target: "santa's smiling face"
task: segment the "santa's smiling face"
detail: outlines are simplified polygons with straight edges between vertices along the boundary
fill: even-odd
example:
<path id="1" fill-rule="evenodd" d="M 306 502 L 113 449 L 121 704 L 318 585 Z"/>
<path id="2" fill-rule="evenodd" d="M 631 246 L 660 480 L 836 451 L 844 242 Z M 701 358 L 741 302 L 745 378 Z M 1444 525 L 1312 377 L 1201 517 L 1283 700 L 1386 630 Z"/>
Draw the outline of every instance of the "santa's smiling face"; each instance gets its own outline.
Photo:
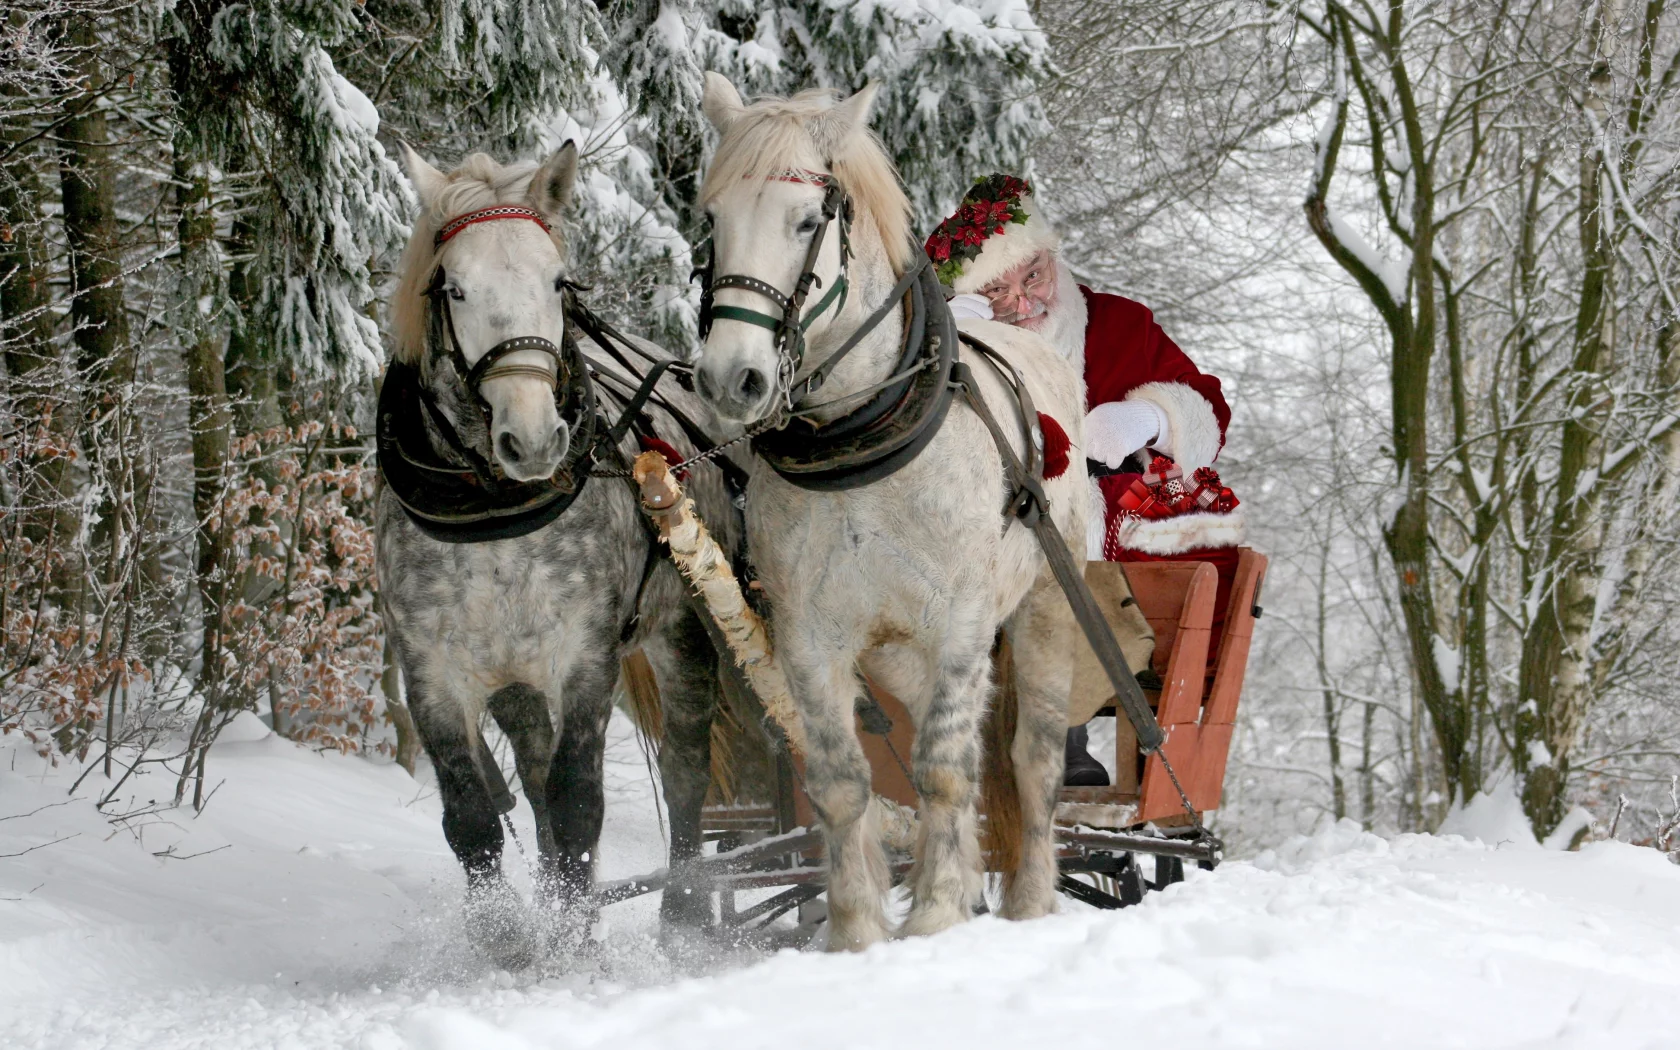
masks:
<path id="1" fill-rule="evenodd" d="M 1051 251 L 1041 250 L 1024 262 L 979 290 L 990 302 L 995 320 L 1041 333 L 1057 303 L 1059 288 L 1057 260 Z"/>

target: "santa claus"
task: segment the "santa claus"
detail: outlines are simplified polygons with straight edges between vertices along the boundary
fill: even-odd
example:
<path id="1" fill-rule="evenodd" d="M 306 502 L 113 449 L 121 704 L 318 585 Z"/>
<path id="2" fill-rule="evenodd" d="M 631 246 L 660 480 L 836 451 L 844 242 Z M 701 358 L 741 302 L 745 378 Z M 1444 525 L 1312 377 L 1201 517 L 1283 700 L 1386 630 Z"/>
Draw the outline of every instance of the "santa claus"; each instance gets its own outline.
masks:
<path id="1" fill-rule="evenodd" d="M 950 304 L 955 316 L 988 318 L 1038 332 L 1084 373 L 1088 408 L 1084 429 L 1092 505 L 1086 537 L 1087 559 L 1117 561 L 1191 558 L 1215 562 L 1224 583 L 1234 572 L 1243 525 L 1237 502 L 1210 469 L 1223 444 L 1231 413 L 1218 379 L 1199 370 L 1139 302 L 1079 286 L 1059 255 L 1060 238 L 1040 214 L 1027 181 L 998 173 L 978 181 L 955 212 L 927 239 L 926 250 L 952 294 Z M 1069 730 L 1068 784 L 1107 784 L 1107 774 L 1085 749 L 1085 726 Z"/>

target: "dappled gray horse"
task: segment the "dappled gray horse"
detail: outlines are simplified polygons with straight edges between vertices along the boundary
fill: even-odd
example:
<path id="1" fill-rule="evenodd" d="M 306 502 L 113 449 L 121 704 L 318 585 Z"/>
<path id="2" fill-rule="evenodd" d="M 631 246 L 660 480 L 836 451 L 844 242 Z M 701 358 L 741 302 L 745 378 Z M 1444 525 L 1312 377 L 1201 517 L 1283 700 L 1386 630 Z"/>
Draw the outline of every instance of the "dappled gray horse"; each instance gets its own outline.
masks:
<path id="1" fill-rule="evenodd" d="M 504 965 L 522 965 L 535 951 L 520 902 L 501 875 L 502 831 L 483 770 L 480 717 L 487 710 L 511 742 L 518 774 L 538 820 L 538 901 L 561 916 L 560 939 L 582 939 L 595 912 L 589 897 L 603 814 L 603 740 L 622 654 L 639 644 L 652 666 L 664 704 L 664 739 L 658 755 L 670 820 L 672 867 L 698 853 L 700 810 L 708 784 L 709 728 L 718 697 L 716 655 L 673 566 L 656 551 L 630 486 L 618 478 L 588 477 L 592 459 L 617 467 L 636 454 L 636 441 L 600 438 L 635 385 L 592 343 L 583 354 L 567 329 L 561 216 L 571 195 L 578 153 L 570 142 L 543 164 L 502 165 L 479 153 L 446 176 L 409 151 L 406 162 L 423 206 L 402 265 L 394 307 L 396 340 L 380 406 L 382 490 L 377 517 L 378 570 L 383 601 L 417 728 L 438 777 L 446 839 L 468 875 L 468 925 L 480 946 Z M 686 487 L 725 546 L 739 535 L 720 473 L 710 465 L 694 468 Z M 672 886 L 661 911 L 677 923 L 709 920 L 709 897 Z M 649 405 L 656 435 L 688 456 L 695 447 L 668 413 Z M 659 395 L 683 404 L 684 392 L 662 380 Z"/>

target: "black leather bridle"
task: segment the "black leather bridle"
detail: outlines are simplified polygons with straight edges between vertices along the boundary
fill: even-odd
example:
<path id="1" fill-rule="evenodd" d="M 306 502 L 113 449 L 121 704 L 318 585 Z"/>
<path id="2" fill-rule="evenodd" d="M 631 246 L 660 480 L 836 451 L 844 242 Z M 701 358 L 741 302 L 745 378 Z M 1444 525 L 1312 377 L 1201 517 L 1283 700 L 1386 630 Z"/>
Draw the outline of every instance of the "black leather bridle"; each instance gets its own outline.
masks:
<path id="1" fill-rule="evenodd" d="M 783 398 L 782 411 L 790 410 L 799 396 L 816 390 L 829 369 L 824 369 L 821 375 L 800 376 L 805 349 L 805 332 L 831 307 L 837 315 L 844 306 L 849 288 L 851 201 L 832 174 L 787 168 L 764 177 L 768 180 L 809 184 L 823 187 L 820 222 L 812 237 L 799 277 L 791 293 L 785 294 L 769 282 L 744 274 L 715 275 L 709 239 L 707 262 L 692 274 L 701 280 L 699 335 L 703 344 L 716 319 L 741 321 L 771 330 L 778 357 L 777 393 Z M 815 271 L 829 228 L 839 220 L 840 270 L 834 284 L 806 316 L 803 307 L 812 287 L 822 283 Z M 738 288 L 768 298 L 781 311 L 777 314 L 714 303 L 716 290 Z M 806 389 L 796 396 L 794 386 L 803 385 Z"/>
<path id="2" fill-rule="evenodd" d="M 559 417 L 570 425 L 574 448 L 582 437 L 587 448 L 591 435 L 578 432 L 591 429 L 595 415 L 586 362 L 569 334 L 562 338 L 563 348 L 540 336 L 516 336 L 495 344 L 474 363 L 468 363 L 454 325 L 446 269 L 440 262 L 435 268 L 426 293 L 432 307 L 428 350 L 446 357 L 482 419 L 487 433 L 492 431 L 492 408 L 481 392 L 482 384 L 490 379 L 519 376 L 541 379 L 550 385 Z M 518 220 L 535 222 L 547 232 L 551 227 L 536 210 L 516 205 L 498 205 L 465 213 L 441 227 L 433 239 L 437 250 L 470 225 L 491 221 Z M 493 461 L 462 443 L 428 390 L 423 387 L 422 400 L 449 442 L 471 465 L 487 488 L 496 489 L 500 473 Z M 549 366 L 505 361 L 511 355 L 530 351 L 547 355 Z M 563 484 L 567 482 L 557 470 L 555 477 Z"/>
<path id="3" fill-rule="evenodd" d="M 912 262 L 876 309 L 820 364 L 805 366 L 805 331 L 830 307 L 844 307 L 850 254 L 849 227 L 854 211 L 851 199 L 832 174 L 790 168 L 763 177 L 823 187 L 822 221 L 813 235 L 793 290 L 788 294 L 758 278 L 736 274 L 713 276 L 713 260 L 695 271 L 703 280 L 700 330 L 703 341 L 715 319 L 733 319 L 771 330 L 778 353 L 776 406 L 748 432 L 754 435 L 754 449 L 783 477 L 802 487 L 833 490 L 860 486 L 889 475 L 914 457 L 938 429 L 951 399 L 947 380 L 954 358 L 956 332 L 924 251 L 913 245 Z M 811 404 L 808 400 L 852 351 L 901 304 L 907 308 L 904 342 L 898 363 L 888 378 L 844 397 Z M 815 272 L 827 231 L 837 218 L 840 224 L 841 270 L 833 286 L 807 315 L 803 306 L 811 288 L 820 281 Z M 715 305 L 713 291 L 733 287 L 757 293 L 782 308 L 779 316 L 739 307 Z M 845 404 L 850 409 L 839 417 L 818 422 L 816 416 Z"/>

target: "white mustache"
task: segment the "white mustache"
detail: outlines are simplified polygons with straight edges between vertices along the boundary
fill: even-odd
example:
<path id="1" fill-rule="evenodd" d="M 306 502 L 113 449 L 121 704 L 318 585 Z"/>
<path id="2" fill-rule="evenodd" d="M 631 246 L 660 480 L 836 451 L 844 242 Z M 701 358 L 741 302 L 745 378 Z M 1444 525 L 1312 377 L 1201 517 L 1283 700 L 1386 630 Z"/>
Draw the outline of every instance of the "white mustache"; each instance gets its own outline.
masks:
<path id="1" fill-rule="evenodd" d="M 1022 321 L 1035 319 L 1047 313 L 1048 305 L 1041 301 L 1034 301 L 1031 308 L 1028 312 L 1020 314 L 1013 314 L 1000 312 L 996 315 L 996 319 L 1005 323 L 1015 324 Z"/>

